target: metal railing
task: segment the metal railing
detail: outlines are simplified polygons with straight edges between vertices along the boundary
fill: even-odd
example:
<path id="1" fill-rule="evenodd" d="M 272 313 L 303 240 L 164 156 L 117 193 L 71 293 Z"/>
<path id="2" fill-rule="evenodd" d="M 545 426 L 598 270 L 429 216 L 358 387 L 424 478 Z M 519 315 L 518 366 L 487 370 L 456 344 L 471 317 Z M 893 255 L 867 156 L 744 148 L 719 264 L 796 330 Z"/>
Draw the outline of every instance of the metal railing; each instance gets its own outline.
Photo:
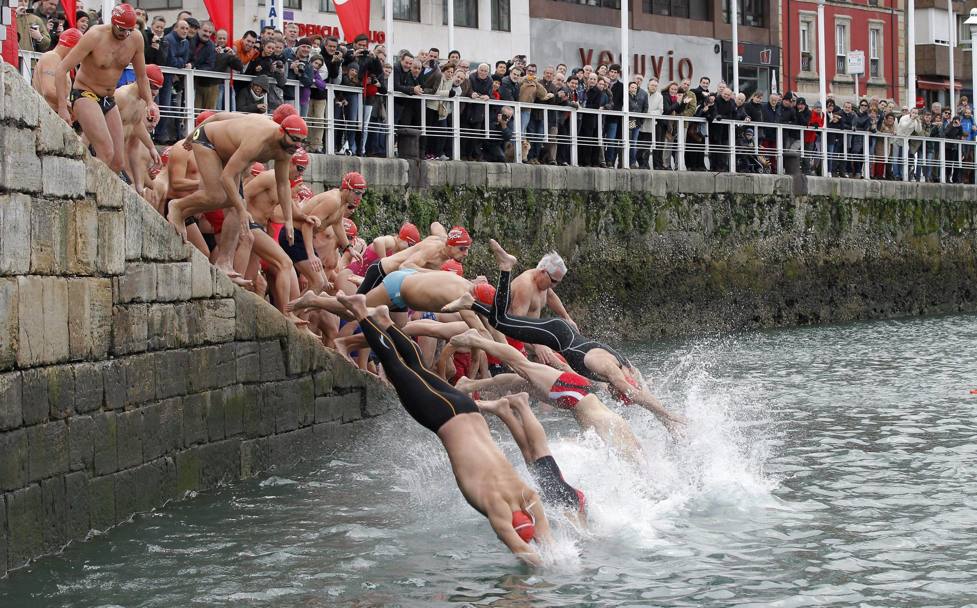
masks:
<path id="1" fill-rule="evenodd" d="M 366 99 L 362 88 L 327 84 L 325 104 L 311 102 L 305 117 L 311 131 L 311 145 L 325 153 L 364 153 L 369 139 L 374 151 L 393 158 L 397 154 L 398 137 L 420 137 L 423 150 L 441 150 L 441 157 L 456 160 L 480 156 L 486 142 L 515 162 L 525 162 L 524 146 L 529 145 L 529 156 L 571 166 L 608 164 L 607 159 L 621 158 L 621 167 L 630 167 L 636 159 L 640 165 L 682 171 L 695 169 L 741 173 L 785 173 L 794 162 L 806 174 L 943 182 L 977 181 L 977 142 L 939 138 L 730 120 L 709 122 L 701 117 L 657 115 L 524 102 L 394 93 L 393 111 L 380 121 L 376 113 L 388 107 L 386 94 Z M 256 76 L 162 67 L 163 73 L 183 76 L 182 104 L 161 105 L 161 116 L 183 121 L 189 130 L 197 113 L 206 108 L 195 108 L 196 77 L 218 80 L 224 95 L 219 109 L 234 112 L 233 82 L 252 81 Z M 512 108 L 511 137 L 503 143 L 495 120 L 503 107 Z M 33 63 L 42 54 L 23 50 L 21 72 L 29 81 Z M 301 96 L 301 84 L 295 80 L 285 80 L 297 107 Z"/>

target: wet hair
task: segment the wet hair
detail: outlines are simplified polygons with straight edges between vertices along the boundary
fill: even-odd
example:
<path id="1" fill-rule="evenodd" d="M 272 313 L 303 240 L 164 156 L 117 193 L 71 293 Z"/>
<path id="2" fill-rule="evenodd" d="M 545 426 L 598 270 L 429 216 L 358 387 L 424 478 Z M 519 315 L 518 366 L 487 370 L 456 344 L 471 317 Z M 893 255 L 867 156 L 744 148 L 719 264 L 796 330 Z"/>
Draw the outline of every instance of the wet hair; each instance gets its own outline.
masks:
<path id="1" fill-rule="evenodd" d="M 542 270 L 552 275 L 565 275 L 567 272 L 567 267 L 561 256 L 555 251 L 550 251 L 542 257 L 537 266 L 537 270 Z"/>

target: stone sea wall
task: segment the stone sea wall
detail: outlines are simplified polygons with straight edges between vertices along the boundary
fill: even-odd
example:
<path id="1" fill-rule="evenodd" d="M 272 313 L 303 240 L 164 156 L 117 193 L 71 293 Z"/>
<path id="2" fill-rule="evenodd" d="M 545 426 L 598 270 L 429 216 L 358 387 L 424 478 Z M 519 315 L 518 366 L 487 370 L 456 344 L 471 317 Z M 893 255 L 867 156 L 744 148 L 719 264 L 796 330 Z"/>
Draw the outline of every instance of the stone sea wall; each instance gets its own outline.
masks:
<path id="1" fill-rule="evenodd" d="M 163 219 L 102 164 L 90 158 L 73 132 L 37 99 L 14 68 L 2 65 L 0 105 L 0 575 L 98 529 L 102 530 L 187 493 L 250 475 L 316 451 L 320 443 L 351 433 L 348 423 L 381 413 L 392 404 L 379 384 L 299 332 L 270 305 L 235 286 L 197 251 L 185 245 Z"/>
<path id="2" fill-rule="evenodd" d="M 407 217 L 421 226 L 433 220 L 467 225 L 476 241 L 465 267 L 495 279 L 494 265 L 485 244 L 492 237 L 532 266 L 546 250 L 557 249 L 571 267 L 558 292 L 587 333 L 614 338 L 640 339 L 746 329 L 977 310 L 977 187 L 825 178 L 801 178 L 686 172 L 630 171 L 474 163 L 388 161 L 342 157 L 317 157 L 306 178 L 332 188 L 346 170 L 361 170 L 372 186 L 355 218 L 362 234 L 391 233 Z"/>

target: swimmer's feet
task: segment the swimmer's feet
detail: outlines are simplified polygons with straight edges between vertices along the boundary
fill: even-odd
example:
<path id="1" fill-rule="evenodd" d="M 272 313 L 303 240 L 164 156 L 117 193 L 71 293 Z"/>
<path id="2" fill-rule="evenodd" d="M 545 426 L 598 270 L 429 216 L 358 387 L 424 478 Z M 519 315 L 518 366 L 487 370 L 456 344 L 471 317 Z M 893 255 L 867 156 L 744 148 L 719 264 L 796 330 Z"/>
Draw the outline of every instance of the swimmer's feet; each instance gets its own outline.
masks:
<path id="1" fill-rule="evenodd" d="M 474 297 L 469 293 L 467 293 L 444 306 L 441 310 L 441 312 L 450 313 L 459 312 L 463 310 L 470 310 L 474 302 Z"/>
<path id="2" fill-rule="evenodd" d="M 368 315 L 366 304 L 366 299 L 365 295 L 359 294 L 355 294 L 350 296 L 340 295 L 342 296 L 337 296 L 337 300 L 349 311 L 352 313 L 357 320 L 365 319 Z"/>
<path id="3" fill-rule="evenodd" d="M 300 297 L 286 304 L 286 311 L 299 311 L 314 307 L 316 303 L 317 297 L 315 293 L 311 290 L 308 290 Z"/>
<path id="4" fill-rule="evenodd" d="M 455 384 L 455 388 L 461 392 L 467 394 L 471 394 L 473 391 L 475 385 L 475 381 L 471 379 L 466 376 L 461 376 Z"/>
<path id="5" fill-rule="evenodd" d="M 388 306 L 384 305 L 380 305 L 372 309 L 368 309 L 368 314 L 378 322 L 383 329 L 393 324 L 393 322 L 390 316 L 390 311 Z"/>
<path id="6" fill-rule="evenodd" d="M 474 348 L 477 346 L 477 341 L 482 339 L 478 331 L 479 330 L 471 329 L 463 333 L 453 336 L 450 340 L 450 344 L 455 347 Z"/>
<path id="7" fill-rule="evenodd" d="M 167 221 L 174 227 L 185 243 L 188 243 L 187 234 L 187 230 L 185 225 L 183 216 L 174 204 L 171 201 L 166 217 Z"/>
<path id="8" fill-rule="evenodd" d="M 501 399 L 491 400 L 480 400 L 475 402 L 481 412 L 490 412 L 500 418 L 512 415 L 512 410 L 506 397 Z"/>
<path id="9" fill-rule="evenodd" d="M 492 251 L 496 258 L 500 270 L 505 271 L 511 271 L 514 267 L 517 261 L 516 257 L 506 252 L 496 240 L 490 239 L 489 244 Z"/>
<path id="10" fill-rule="evenodd" d="M 522 410 L 522 408 L 529 408 L 529 394 L 526 392 L 520 392 L 515 394 L 509 395 L 506 398 L 509 405 L 516 410 Z"/>

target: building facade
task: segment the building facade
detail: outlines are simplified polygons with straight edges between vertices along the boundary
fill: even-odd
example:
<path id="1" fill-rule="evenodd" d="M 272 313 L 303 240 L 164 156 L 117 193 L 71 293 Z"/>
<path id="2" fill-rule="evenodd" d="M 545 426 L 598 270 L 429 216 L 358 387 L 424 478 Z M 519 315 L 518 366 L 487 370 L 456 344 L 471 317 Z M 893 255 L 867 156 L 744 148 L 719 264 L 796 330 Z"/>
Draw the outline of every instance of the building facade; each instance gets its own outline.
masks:
<path id="1" fill-rule="evenodd" d="M 838 100 L 851 100 L 865 95 L 893 100 L 905 106 L 905 20 L 903 0 L 826 0 L 824 9 L 826 86 L 828 95 Z M 808 0 L 783 0 L 783 26 L 784 80 L 786 88 L 816 99 L 819 93 L 819 75 L 817 2 Z M 853 51 L 862 51 L 864 55 L 864 74 L 854 74 L 848 63 L 848 55 Z"/>
<path id="2" fill-rule="evenodd" d="M 455 45 L 465 58 L 482 61 L 511 58 L 517 54 L 529 54 L 530 34 L 528 0 L 455 0 Z M 393 0 L 394 14 L 394 32 L 393 43 L 395 50 L 406 49 L 416 52 L 422 48 L 438 47 L 447 56 L 449 40 L 445 0 Z M 282 22 L 297 22 L 302 33 L 332 34 L 342 38 L 333 0 L 280 0 Z M 151 15 L 164 14 L 170 23 L 180 10 L 188 10 L 195 16 L 206 18 L 208 13 L 202 0 L 132 0 L 135 6 L 146 9 Z M 234 32 L 238 37 L 246 30 L 259 30 L 267 11 L 264 0 L 245 0 L 235 3 Z M 383 0 L 371 0 L 371 37 L 374 42 L 386 41 Z"/>
<path id="3" fill-rule="evenodd" d="M 709 76 L 713 82 L 732 79 L 732 56 L 724 53 L 724 44 L 731 40 L 728 0 L 635 0 L 630 4 L 629 71 L 647 76 L 653 75 L 666 82 L 688 78 L 694 81 L 703 76 Z M 617 62 L 621 60 L 619 0 L 528 0 L 531 26 L 531 58 L 540 63 L 566 63 L 571 66 Z M 779 21 L 776 17 L 776 3 L 771 0 L 740 0 L 739 41 L 756 52 L 748 55 L 754 63 L 740 62 L 740 88 L 748 93 L 757 88 L 766 92 L 777 88 L 779 49 Z"/>

